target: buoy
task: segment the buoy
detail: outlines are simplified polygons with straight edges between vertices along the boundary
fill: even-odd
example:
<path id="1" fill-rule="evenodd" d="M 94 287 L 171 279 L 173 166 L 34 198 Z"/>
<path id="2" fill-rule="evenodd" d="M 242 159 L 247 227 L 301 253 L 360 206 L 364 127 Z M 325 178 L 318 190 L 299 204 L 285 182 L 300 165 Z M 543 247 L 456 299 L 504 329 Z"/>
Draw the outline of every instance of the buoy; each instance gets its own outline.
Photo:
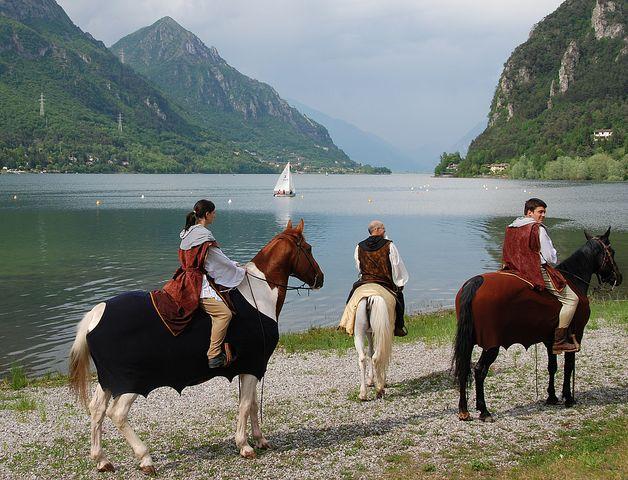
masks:
<path id="1" fill-rule="evenodd" d="M 372 199 L 370 197 L 368 200 L 368 203 L 372 203 Z"/>
<path id="2" fill-rule="evenodd" d="M 102 202 L 100 201 L 102 200 L 96 200 L 96 205 L 99 206 L 100 206 Z"/>
<path id="3" fill-rule="evenodd" d="M 305 198 L 304 197 L 303 193 L 301 196 L 301 199 Z"/>
<path id="4" fill-rule="evenodd" d="M 13 200 L 17 200 L 17 195 L 13 195 Z"/>
<path id="5" fill-rule="evenodd" d="M 523 189 L 523 193 L 526 193 L 526 189 Z"/>
<path id="6" fill-rule="evenodd" d="M 414 187 L 411 187 L 411 191 L 414 191 Z"/>
<path id="7" fill-rule="evenodd" d="M 230 199 L 229 198 L 227 203 L 230 204 L 232 203 L 232 200 Z"/>
<path id="8" fill-rule="evenodd" d="M 142 193 L 141 198 L 144 199 L 145 197 L 144 193 L 143 195 Z"/>

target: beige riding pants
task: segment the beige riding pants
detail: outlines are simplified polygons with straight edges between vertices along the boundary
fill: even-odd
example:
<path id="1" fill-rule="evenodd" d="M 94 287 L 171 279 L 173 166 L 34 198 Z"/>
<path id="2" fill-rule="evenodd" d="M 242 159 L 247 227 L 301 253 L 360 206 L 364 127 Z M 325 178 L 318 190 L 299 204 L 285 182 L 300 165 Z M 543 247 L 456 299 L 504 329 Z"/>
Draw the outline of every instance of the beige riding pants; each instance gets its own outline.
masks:
<path id="1" fill-rule="evenodd" d="M 545 268 L 541 268 L 542 273 L 545 283 L 546 289 L 558 299 L 562 305 L 559 315 L 559 321 L 558 328 L 567 328 L 570 324 L 573 317 L 576 311 L 578 303 L 578 297 L 567 284 L 561 292 L 556 290 Z"/>
<path id="2" fill-rule="evenodd" d="M 232 317 L 232 312 L 224 302 L 211 298 L 200 298 L 200 307 L 208 314 L 212 317 L 212 325 L 210 345 L 209 349 L 207 353 L 208 358 L 213 358 L 217 356 L 221 353 L 222 345 L 224 341 L 230 321 Z"/>

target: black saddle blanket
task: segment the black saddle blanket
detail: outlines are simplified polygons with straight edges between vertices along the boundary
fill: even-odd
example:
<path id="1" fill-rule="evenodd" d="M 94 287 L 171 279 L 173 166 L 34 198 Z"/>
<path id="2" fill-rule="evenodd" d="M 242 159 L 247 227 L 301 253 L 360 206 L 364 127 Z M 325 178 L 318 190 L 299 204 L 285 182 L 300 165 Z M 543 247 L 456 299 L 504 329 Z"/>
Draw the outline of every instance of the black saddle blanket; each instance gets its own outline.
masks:
<path id="1" fill-rule="evenodd" d="M 265 375 L 268 362 L 277 345 L 279 336 L 277 322 L 262 314 L 249 304 L 239 292 L 235 290 L 230 294 L 238 314 L 230 322 L 226 339 L 234 348 L 238 358 L 227 368 L 208 369 L 206 354 L 210 343 L 211 327 L 211 318 L 199 309 L 186 329 L 176 337 L 169 332 L 162 322 L 152 304 L 149 293 L 140 291 L 124 293 L 106 301 L 106 309 L 99 323 L 87 336 L 88 346 L 97 370 L 99 382 L 103 389 L 110 390 L 115 397 L 125 393 L 136 393 L 145 396 L 157 387 L 170 386 L 180 393 L 185 387 L 198 384 L 217 376 L 225 377 L 231 381 L 237 374 L 251 374 L 260 379 Z"/>

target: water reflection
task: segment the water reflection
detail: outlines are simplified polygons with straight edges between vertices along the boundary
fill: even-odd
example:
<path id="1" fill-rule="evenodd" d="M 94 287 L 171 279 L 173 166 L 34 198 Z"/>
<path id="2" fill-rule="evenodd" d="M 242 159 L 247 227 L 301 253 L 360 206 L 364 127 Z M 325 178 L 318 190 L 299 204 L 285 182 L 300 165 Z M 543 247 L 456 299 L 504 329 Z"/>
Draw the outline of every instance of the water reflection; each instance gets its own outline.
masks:
<path id="1" fill-rule="evenodd" d="M 498 190 L 489 191 L 479 188 L 482 182 L 457 180 L 449 182 L 418 176 L 368 177 L 300 176 L 297 198 L 272 198 L 273 176 L 122 176 L 106 175 L 84 176 L 0 176 L 0 263 L 3 298 L 0 304 L 0 373 L 5 372 L 13 361 L 27 366 L 36 373 L 65 369 L 67 353 L 77 321 L 96 303 L 126 290 L 159 288 L 177 268 L 178 236 L 190 207 L 198 198 L 209 197 L 217 204 L 218 216 L 211 228 L 228 255 L 241 263 L 250 260 L 272 237 L 284 229 L 288 219 L 305 219 L 305 234 L 325 275 L 325 288 L 310 295 L 290 293 L 280 320 L 280 330 L 301 330 L 313 325 L 336 324 L 349 290 L 357 275 L 353 260 L 354 245 L 366 237 L 368 221 L 378 217 L 386 223 L 388 236 L 395 241 L 411 275 L 405 291 L 409 311 L 451 305 L 459 286 L 472 275 L 499 268 L 504 229 L 520 209 L 522 193 L 517 182 L 502 182 Z M 624 221 L 627 196 L 625 186 L 572 186 L 536 184 L 540 196 L 556 198 L 549 213 L 563 217 L 548 220 L 553 241 L 563 259 L 585 242 L 581 229 L 574 226 L 576 221 L 603 232 L 607 226 L 598 224 L 610 217 L 619 230 L 610 234 L 620 268 L 628 265 L 628 235 Z M 574 210 L 570 203 L 585 192 L 592 200 Z M 615 295 L 626 296 L 626 284 Z M 430 191 L 418 187 L 431 182 Z M 11 200 L 13 192 L 18 193 L 18 201 Z"/>

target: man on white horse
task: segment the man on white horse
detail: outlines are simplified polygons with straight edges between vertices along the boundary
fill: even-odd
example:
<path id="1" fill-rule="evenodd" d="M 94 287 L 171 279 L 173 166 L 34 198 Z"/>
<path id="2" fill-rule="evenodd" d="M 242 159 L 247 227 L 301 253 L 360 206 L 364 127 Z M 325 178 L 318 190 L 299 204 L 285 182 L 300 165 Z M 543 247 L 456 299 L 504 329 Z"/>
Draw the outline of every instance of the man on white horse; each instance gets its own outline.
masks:
<path id="1" fill-rule="evenodd" d="M 394 336 L 404 336 L 408 334 L 404 324 L 404 316 L 405 304 L 403 294 L 403 288 L 409 278 L 408 273 L 398 250 L 392 241 L 386 237 L 385 225 L 380 220 L 372 220 L 368 227 L 369 237 L 358 244 L 355 249 L 354 256 L 356 267 L 360 273 L 360 279 L 354 283 L 347 302 L 347 309 L 355 310 L 360 299 L 364 297 L 365 289 L 360 287 L 367 285 L 373 286 L 373 284 L 381 286 L 388 293 L 383 299 L 392 298 L 394 302 L 395 327 Z M 340 326 L 345 326 L 345 314 Z"/>

